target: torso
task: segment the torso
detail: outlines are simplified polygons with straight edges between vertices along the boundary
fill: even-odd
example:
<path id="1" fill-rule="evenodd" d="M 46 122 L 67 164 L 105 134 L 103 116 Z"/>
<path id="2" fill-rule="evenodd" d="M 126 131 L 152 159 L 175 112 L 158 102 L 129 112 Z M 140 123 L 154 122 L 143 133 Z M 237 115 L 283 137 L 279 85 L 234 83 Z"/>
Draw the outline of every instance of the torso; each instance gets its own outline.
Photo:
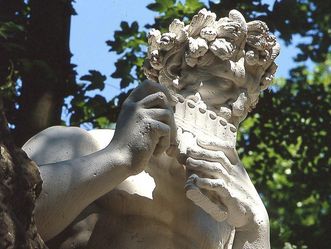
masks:
<path id="1" fill-rule="evenodd" d="M 161 157 L 152 159 L 145 172 L 129 178 L 123 182 L 114 190 L 95 201 L 92 205 L 94 211 L 84 213 L 61 235 L 51 241 L 50 248 L 54 245 L 58 248 L 125 249 L 223 249 L 231 248 L 231 237 L 234 231 L 226 222 L 218 223 L 202 210 L 186 198 L 184 188 L 186 176 L 184 167 L 175 160 L 163 154 Z M 107 130 L 90 133 L 100 149 L 110 141 L 113 132 Z M 81 246 L 75 246 L 75 239 L 81 242 Z M 57 138 L 60 132 L 56 131 Z"/>
<path id="2" fill-rule="evenodd" d="M 102 249 L 117 248 L 122 249 L 126 248 L 131 249 L 195 249 L 223 249 L 228 240 L 232 229 L 225 223 L 219 223 L 215 221 L 207 214 L 186 198 L 184 189 L 185 181 L 185 172 L 182 166 L 174 160 L 164 155 L 159 158 L 152 161 L 147 170 L 149 174 L 143 173 L 137 176 L 132 177 L 118 186 L 118 188 L 104 196 L 96 202 L 103 211 L 102 217 L 96 225 L 91 237 L 89 244 L 89 248 L 98 248 Z M 137 188 L 137 184 L 142 184 L 145 182 L 152 188 L 134 192 Z M 150 182 L 151 175 L 155 181 L 155 189 Z"/>

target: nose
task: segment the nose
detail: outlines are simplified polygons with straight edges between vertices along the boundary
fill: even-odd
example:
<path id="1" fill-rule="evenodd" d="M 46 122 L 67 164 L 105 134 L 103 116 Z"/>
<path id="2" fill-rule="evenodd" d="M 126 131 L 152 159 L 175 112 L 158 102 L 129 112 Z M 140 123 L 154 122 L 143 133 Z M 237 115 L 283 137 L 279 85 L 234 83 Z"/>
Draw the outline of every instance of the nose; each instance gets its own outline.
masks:
<path id="1" fill-rule="evenodd" d="M 246 91 L 242 91 L 237 98 L 236 101 L 232 103 L 232 112 L 233 116 L 235 116 L 239 117 L 244 115 L 247 108 L 248 98 L 247 93 Z"/>

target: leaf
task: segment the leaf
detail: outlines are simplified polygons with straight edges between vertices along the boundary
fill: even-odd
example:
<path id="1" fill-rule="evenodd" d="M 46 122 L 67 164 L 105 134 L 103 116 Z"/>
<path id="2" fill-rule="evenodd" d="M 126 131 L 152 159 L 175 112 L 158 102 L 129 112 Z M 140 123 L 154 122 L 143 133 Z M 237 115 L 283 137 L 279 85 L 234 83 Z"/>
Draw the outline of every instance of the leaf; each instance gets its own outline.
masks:
<path id="1" fill-rule="evenodd" d="M 120 24 L 120 26 L 123 32 L 125 33 L 129 33 L 130 31 L 130 26 L 129 28 L 128 22 L 124 21 L 123 20 Z"/>
<path id="2" fill-rule="evenodd" d="M 131 32 L 136 33 L 138 32 L 139 26 L 137 21 L 134 21 L 131 25 Z"/>
<path id="3" fill-rule="evenodd" d="M 21 25 L 14 23 L 16 22 L 10 21 L 8 22 L 0 22 L 0 37 L 4 37 L 2 38 L 7 39 L 10 37 L 14 36 L 15 34 L 15 33 L 24 31 L 24 27 Z"/>
<path id="4" fill-rule="evenodd" d="M 90 83 L 86 88 L 85 90 L 87 91 L 99 89 L 99 90 L 103 90 L 105 86 L 105 84 L 106 76 L 101 74 L 99 71 L 93 70 L 89 70 L 89 74 L 81 77 L 80 80 L 85 81 L 89 81 Z"/>
<path id="5" fill-rule="evenodd" d="M 129 58 L 120 58 L 115 64 L 116 70 L 111 76 L 114 78 L 119 78 L 121 79 L 120 86 L 122 88 L 126 88 L 129 84 L 133 82 L 134 79 L 131 74 L 131 71 L 133 67 L 134 66 Z"/>
<path id="6" fill-rule="evenodd" d="M 152 3 L 146 6 L 146 7 L 151 10 L 157 12 L 161 12 L 162 10 L 162 5 L 159 3 Z"/>
<path id="7" fill-rule="evenodd" d="M 185 5 L 186 6 L 191 10 L 189 11 L 193 11 L 196 12 L 203 7 L 204 7 L 204 4 L 198 0 L 186 0 Z"/>
<path id="8" fill-rule="evenodd" d="M 162 13 L 166 12 L 169 8 L 173 7 L 173 5 L 177 2 L 174 0 L 156 0 L 155 3 L 150 3 L 152 4 L 147 5 L 147 8 L 153 11 L 157 12 Z"/>

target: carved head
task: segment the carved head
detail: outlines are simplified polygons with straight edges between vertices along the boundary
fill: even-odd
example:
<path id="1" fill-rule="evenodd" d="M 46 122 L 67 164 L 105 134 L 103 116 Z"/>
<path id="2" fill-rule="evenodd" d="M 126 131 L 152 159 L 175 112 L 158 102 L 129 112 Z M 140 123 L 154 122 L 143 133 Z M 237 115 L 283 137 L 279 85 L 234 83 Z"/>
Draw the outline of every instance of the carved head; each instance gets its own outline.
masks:
<path id="1" fill-rule="evenodd" d="M 144 67 L 145 74 L 148 78 L 164 85 L 174 94 L 179 94 L 194 101 L 203 108 L 210 110 L 237 126 L 246 116 L 249 111 L 257 104 L 260 92 L 270 85 L 277 67 L 274 61 L 279 53 L 280 49 L 275 37 L 269 33 L 267 25 L 261 21 L 246 22 L 241 13 L 235 10 L 230 11 L 229 16 L 216 20 L 216 14 L 203 9 L 194 16 L 189 25 L 185 25 L 182 21 L 176 19 L 169 25 L 169 32 L 161 34 L 159 30 L 153 29 L 149 32 L 148 43 L 149 43 L 148 54 Z"/>

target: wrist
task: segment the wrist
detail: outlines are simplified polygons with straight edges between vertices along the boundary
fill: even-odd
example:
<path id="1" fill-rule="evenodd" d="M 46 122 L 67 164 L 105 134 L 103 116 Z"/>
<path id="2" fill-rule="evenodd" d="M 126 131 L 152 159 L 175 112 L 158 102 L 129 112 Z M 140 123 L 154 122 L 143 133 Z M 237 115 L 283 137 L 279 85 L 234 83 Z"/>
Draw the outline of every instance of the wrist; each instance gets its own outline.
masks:
<path id="1" fill-rule="evenodd" d="M 106 153 L 112 154 L 108 156 L 112 160 L 116 162 L 111 163 L 116 166 L 118 168 L 125 174 L 126 178 L 130 176 L 135 175 L 139 173 L 143 170 L 136 166 L 140 165 L 142 160 L 136 160 L 139 158 L 134 158 L 134 153 L 128 144 L 124 144 L 120 142 L 116 142 L 116 140 L 112 140 L 110 144 L 105 148 Z"/>
<path id="2" fill-rule="evenodd" d="M 105 155 L 107 156 L 109 164 L 112 166 L 110 167 L 115 167 L 122 172 L 127 177 L 131 176 L 132 174 L 130 168 L 131 170 L 131 164 L 130 155 L 127 151 L 129 150 L 124 146 L 120 146 L 118 143 L 114 143 L 113 140 L 107 147 L 103 149 Z"/>

